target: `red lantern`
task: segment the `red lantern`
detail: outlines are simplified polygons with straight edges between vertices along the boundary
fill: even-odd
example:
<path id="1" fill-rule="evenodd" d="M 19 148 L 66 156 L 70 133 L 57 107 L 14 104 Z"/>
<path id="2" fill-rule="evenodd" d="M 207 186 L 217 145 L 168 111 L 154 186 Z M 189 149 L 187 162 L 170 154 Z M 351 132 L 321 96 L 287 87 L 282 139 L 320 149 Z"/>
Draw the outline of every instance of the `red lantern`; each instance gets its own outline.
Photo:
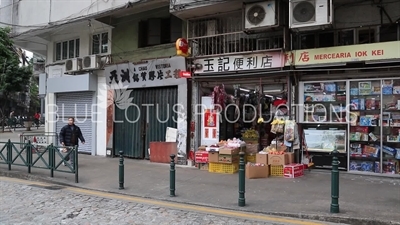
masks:
<path id="1" fill-rule="evenodd" d="M 177 55 L 180 56 L 186 57 L 189 56 L 189 47 L 188 42 L 187 40 L 183 38 L 179 38 L 176 42 L 176 45 Z"/>

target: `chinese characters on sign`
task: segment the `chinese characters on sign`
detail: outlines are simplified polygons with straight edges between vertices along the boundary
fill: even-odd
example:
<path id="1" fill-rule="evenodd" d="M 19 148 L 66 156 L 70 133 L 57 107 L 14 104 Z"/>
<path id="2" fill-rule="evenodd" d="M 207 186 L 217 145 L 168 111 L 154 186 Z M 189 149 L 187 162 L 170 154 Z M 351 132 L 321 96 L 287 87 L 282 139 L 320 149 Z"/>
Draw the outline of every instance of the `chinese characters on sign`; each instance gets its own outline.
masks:
<path id="1" fill-rule="evenodd" d="M 194 63 L 202 65 L 202 68 L 197 70 L 194 72 L 198 74 L 205 73 L 230 72 L 250 70 L 265 69 L 283 67 L 283 60 L 281 52 L 269 52 L 261 54 L 241 55 L 225 56 L 211 58 L 197 59 Z"/>
<path id="2" fill-rule="evenodd" d="M 173 57 L 168 59 L 150 60 L 149 62 L 141 64 L 135 65 L 131 63 L 122 64 L 106 67 L 105 72 L 107 84 L 116 83 L 122 82 L 124 85 L 133 86 L 163 86 L 164 84 L 175 83 L 179 80 L 181 71 L 185 70 L 185 59 L 182 57 Z"/>

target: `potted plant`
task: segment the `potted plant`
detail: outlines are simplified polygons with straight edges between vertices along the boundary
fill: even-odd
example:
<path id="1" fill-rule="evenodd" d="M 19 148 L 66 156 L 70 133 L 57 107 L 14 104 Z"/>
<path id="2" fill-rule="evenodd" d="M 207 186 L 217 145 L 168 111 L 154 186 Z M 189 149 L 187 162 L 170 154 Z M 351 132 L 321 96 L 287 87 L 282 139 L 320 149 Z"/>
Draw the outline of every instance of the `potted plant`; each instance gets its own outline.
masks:
<path id="1" fill-rule="evenodd" d="M 30 116 L 29 116 L 25 118 L 24 121 L 24 126 L 26 129 L 26 131 L 31 131 L 31 129 L 33 122 L 33 118 Z"/>

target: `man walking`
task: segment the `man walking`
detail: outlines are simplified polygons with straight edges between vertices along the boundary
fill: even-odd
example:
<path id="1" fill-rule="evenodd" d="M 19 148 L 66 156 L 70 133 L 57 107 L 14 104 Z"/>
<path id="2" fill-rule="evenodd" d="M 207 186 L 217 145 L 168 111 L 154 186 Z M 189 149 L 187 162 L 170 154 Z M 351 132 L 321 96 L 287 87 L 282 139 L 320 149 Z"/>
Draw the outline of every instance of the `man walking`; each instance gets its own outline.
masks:
<path id="1" fill-rule="evenodd" d="M 62 145 L 67 147 L 67 151 L 67 155 L 65 159 L 66 161 L 70 161 L 72 167 L 74 168 L 75 158 L 75 152 L 71 150 L 73 149 L 71 147 L 79 145 L 78 140 L 79 139 L 83 145 L 85 142 L 85 140 L 82 134 L 81 129 L 77 126 L 76 126 L 74 122 L 75 122 L 73 117 L 69 117 L 71 118 L 68 118 L 68 124 L 63 127 L 62 128 L 60 132 L 60 141 Z M 65 163 L 62 164 L 66 165 Z"/>

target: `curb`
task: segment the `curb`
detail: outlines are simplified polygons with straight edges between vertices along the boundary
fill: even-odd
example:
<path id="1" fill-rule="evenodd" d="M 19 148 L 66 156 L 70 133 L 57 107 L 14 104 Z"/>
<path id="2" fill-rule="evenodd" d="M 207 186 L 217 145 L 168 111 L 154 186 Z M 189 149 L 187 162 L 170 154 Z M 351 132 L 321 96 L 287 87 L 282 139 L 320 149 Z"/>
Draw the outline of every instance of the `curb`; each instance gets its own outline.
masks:
<path id="1" fill-rule="evenodd" d="M 72 187 L 77 188 L 94 191 L 98 191 L 108 193 L 142 198 L 156 200 L 178 203 L 182 203 L 190 205 L 206 207 L 210 207 L 227 210 L 254 213 L 275 216 L 295 218 L 299 219 L 312 220 L 326 222 L 337 223 L 341 223 L 353 225 L 400 225 L 400 222 L 388 221 L 381 221 L 370 218 L 352 218 L 344 216 L 328 215 L 309 214 L 297 213 L 273 212 L 269 212 L 253 210 L 248 210 L 241 208 L 224 207 L 216 205 L 209 204 L 195 203 L 190 203 L 174 200 L 169 199 L 171 198 L 156 198 L 131 194 L 122 193 L 114 191 L 82 187 L 72 184 L 54 181 L 50 178 L 46 177 L 40 177 L 35 175 L 23 173 L 19 171 L 0 171 L 0 176 L 21 179 L 54 184 L 62 186 Z"/>

